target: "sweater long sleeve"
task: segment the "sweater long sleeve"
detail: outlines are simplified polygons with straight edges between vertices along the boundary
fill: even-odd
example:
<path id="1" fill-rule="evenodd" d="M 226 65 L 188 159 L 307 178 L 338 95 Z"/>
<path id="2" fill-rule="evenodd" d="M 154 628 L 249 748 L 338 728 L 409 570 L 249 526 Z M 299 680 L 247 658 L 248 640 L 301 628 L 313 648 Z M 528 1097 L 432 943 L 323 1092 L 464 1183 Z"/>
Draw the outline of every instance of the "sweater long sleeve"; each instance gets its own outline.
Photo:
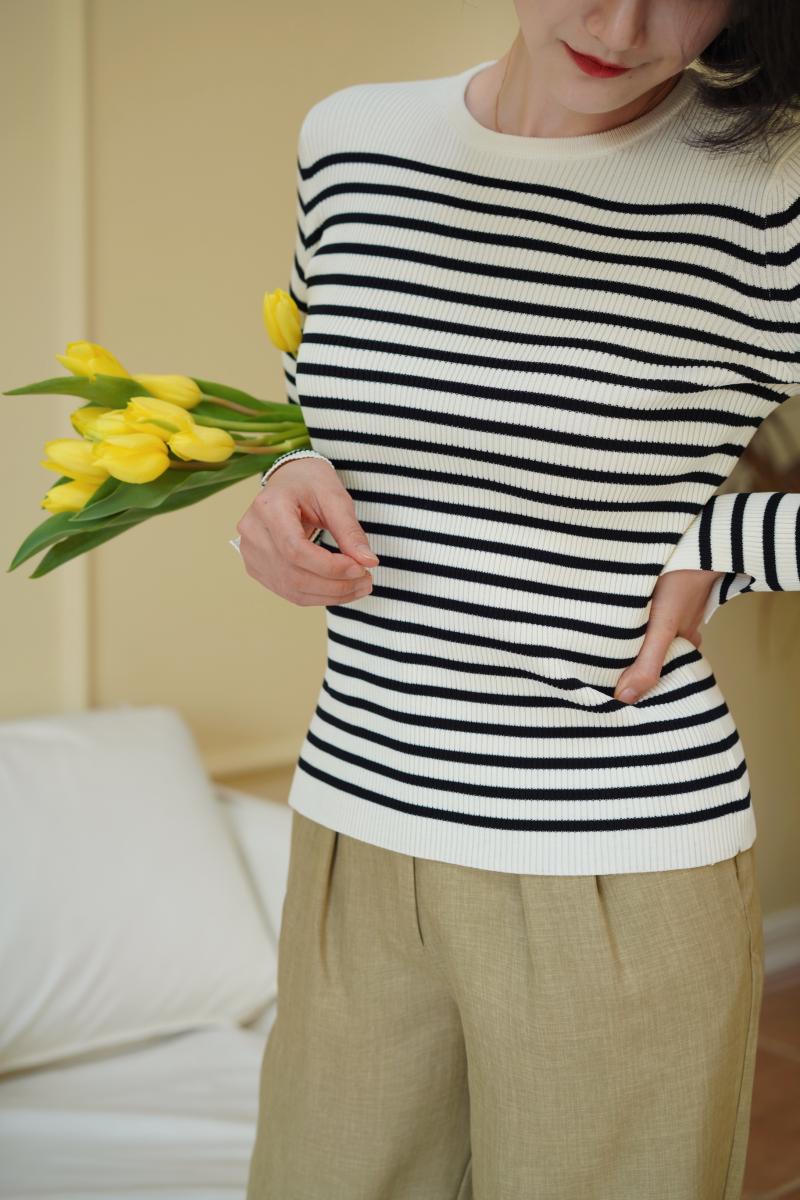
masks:
<path id="1" fill-rule="evenodd" d="M 679 635 L 669 645 L 658 681 L 632 705 L 613 699 L 617 679 L 642 649 L 658 575 L 684 567 L 722 571 L 704 615 L 745 590 L 798 589 L 797 494 L 719 492 L 755 431 L 800 388 L 800 148 L 796 140 L 779 162 L 739 153 L 710 157 L 692 138 L 706 120 L 691 67 L 661 102 L 637 120 L 594 134 L 562 138 L 518 137 L 486 128 L 471 114 L 463 93 L 486 62 L 444 78 L 350 85 L 316 103 L 306 114 L 299 137 L 298 234 L 290 289 L 306 318 L 297 359 L 285 359 L 290 399 L 301 403 L 313 448 L 333 464 L 378 558 L 369 595 L 326 606 L 326 671 L 291 781 L 289 807 L 344 833 L 402 853 L 492 870 L 540 874 L 599 874 L 694 867 L 728 858 L 752 845 L 757 830 L 745 755 L 735 722 L 703 650 Z M 337 554 L 336 539 L 325 530 L 319 546 Z"/>
<path id="2" fill-rule="evenodd" d="M 685 569 L 719 570 L 725 574 L 713 583 L 702 619 L 706 625 L 718 608 L 735 596 L 750 592 L 800 590 L 800 493 L 766 492 L 761 493 L 726 493 L 712 496 L 681 536 L 661 573 Z M 773 165 L 764 220 L 765 236 L 763 259 L 769 320 L 765 324 L 766 341 L 785 359 L 789 372 L 800 378 L 800 370 L 793 365 L 800 362 L 800 156 L 790 142 Z M 783 349 L 783 340 L 787 335 L 794 348 Z"/>
<path id="3" fill-rule="evenodd" d="M 295 167 L 295 228 L 293 254 L 291 263 L 287 290 L 297 305 L 304 319 L 307 314 L 307 300 L 308 290 L 306 278 L 306 272 L 309 259 L 309 248 L 305 230 L 308 219 L 309 197 L 309 182 L 303 178 L 303 162 L 306 154 L 303 138 L 303 132 L 301 128 L 297 149 L 297 155 Z M 289 351 L 281 351 L 285 383 L 286 396 L 289 403 L 298 404 L 296 377 L 296 356 Z"/>
<path id="4" fill-rule="evenodd" d="M 800 590 L 800 493 L 757 492 L 716 494 L 703 508 L 680 539 L 661 573 L 684 569 L 698 569 L 724 572 L 721 578 L 714 581 L 703 614 L 703 623 L 707 624 L 716 610 L 735 596 L 746 592 Z"/>
<path id="5" fill-rule="evenodd" d="M 307 219 L 308 202 L 302 164 L 304 149 L 301 130 L 297 148 L 296 171 L 295 229 L 293 253 L 287 290 L 297 305 L 304 318 L 307 314 L 307 293 L 306 270 L 309 257 L 308 243 L 304 230 Z M 296 377 L 297 365 L 297 355 L 287 351 L 281 351 L 286 399 L 288 403 L 299 406 Z M 309 540 L 317 544 L 324 530 L 319 527 L 309 535 Z M 326 457 L 312 447 L 306 454 L 331 462 Z M 261 474 L 260 481 L 263 487 L 270 469 L 269 467 Z"/>

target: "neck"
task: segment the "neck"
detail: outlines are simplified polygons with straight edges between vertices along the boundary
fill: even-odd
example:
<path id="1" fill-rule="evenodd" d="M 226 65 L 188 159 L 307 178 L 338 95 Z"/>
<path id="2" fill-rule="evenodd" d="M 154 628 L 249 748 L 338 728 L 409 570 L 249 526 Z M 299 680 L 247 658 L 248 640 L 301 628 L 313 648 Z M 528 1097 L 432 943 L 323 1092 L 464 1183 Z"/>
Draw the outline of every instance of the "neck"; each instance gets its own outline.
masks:
<path id="1" fill-rule="evenodd" d="M 531 137 L 557 137 L 580 136 L 615 128 L 640 117 L 660 103 L 679 81 L 681 73 L 677 73 L 623 107 L 606 113 L 590 114 L 578 113 L 558 104 L 541 83 L 542 74 L 533 67 L 520 31 L 498 67 L 503 73 L 497 89 L 494 108 L 494 128 L 498 132 Z"/>

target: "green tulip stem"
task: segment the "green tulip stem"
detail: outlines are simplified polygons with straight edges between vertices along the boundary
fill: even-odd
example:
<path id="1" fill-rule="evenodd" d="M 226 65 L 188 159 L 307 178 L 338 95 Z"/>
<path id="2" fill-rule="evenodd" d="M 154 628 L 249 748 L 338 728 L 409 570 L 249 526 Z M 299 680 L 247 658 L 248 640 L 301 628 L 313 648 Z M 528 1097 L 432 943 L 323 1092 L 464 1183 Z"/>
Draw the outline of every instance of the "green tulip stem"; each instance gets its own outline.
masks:
<path id="1" fill-rule="evenodd" d="M 228 419 L 215 418 L 203 415 L 192 414 L 196 424 L 225 429 L 229 431 L 260 432 L 272 433 L 281 431 L 282 427 L 304 427 L 304 422 L 299 418 L 297 422 L 289 423 L 283 422 L 277 423 L 271 420 L 266 422 L 249 421 L 245 422 L 235 422 Z"/>
<path id="2" fill-rule="evenodd" d="M 261 455 L 265 457 L 275 458 L 279 455 L 290 450 L 310 448 L 308 436 L 289 440 L 281 444 L 267 448 L 237 443 L 234 453 L 240 452 Z M 184 460 L 169 458 L 169 469 L 191 471 L 223 469 L 229 460 L 225 460 L 218 463 L 204 462 L 196 460 Z"/>
<path id="3" fill-rule="evenodd" d="M 263 415 L 263 409 L 259 408 L 249 407 L 224 398 L 220 396 L 207 395 L 203 394 L 201 399 L 210 401 L 217 405 L 248 415 L 256 414 Z"/>
<path id="4" fill-rule="evenodd" d="M 309 447 L 309 439 L 307 434 L 293 439 L 288 439 L 281 443 L 274 444 L 268 447 L 254 445 L 252 441 L 248 444 L 240 442 L 236 442 L 236 451 L 246 453 L 275 456 L 294 449 L 303 449 Z"/>
<path id="5" fill-rule="evenodd" d="M 298 438 L 308 438 L 307 430 L 304 425 L 300 427 L 296 425 L 289 431 L 285 432 L 264 434 L 256 437 L 251 437 L 239 441 L 235 438 L 237 446 L 271 447 Z"/>

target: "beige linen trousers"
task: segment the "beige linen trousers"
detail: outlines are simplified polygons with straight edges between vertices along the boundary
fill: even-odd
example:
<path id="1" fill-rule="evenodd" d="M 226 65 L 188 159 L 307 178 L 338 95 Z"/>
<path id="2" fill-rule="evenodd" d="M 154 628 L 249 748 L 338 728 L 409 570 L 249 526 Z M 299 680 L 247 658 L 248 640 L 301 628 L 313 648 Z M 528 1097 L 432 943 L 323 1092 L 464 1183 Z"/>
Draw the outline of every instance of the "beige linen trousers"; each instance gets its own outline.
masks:
<path id="1" fill-rule="evenodd" d="M 549 876 L 489 871 L 405 855 L 339 833 L 293 810 L 289 873 L 279 942 L 277 1015 L 267 1041 L 261 1071 L 258 1120 L 246 1200 L 739 1200 L 744 1174 L 763 977 L 762 917 L 752 847 L 727 860 L 697 868 L 609 875 Z"/>

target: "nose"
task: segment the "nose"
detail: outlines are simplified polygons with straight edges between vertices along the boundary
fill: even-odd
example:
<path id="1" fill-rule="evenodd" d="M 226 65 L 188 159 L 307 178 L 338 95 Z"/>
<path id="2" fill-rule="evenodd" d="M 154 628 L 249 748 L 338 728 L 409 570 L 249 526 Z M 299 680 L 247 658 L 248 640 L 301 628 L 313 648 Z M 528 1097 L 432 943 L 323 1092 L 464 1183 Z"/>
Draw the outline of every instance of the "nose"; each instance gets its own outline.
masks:
<path id="1" fill-rule="evenodd" d="M 584 23 L 587 30 L 603 48 L 596 53 L 599 58 L 623 56 L 632 51 L 636 52 L 645 44 L 647 9 L 651 0 L 604 0 L 593 5 L 591 12 L 586 15 Z"/>

